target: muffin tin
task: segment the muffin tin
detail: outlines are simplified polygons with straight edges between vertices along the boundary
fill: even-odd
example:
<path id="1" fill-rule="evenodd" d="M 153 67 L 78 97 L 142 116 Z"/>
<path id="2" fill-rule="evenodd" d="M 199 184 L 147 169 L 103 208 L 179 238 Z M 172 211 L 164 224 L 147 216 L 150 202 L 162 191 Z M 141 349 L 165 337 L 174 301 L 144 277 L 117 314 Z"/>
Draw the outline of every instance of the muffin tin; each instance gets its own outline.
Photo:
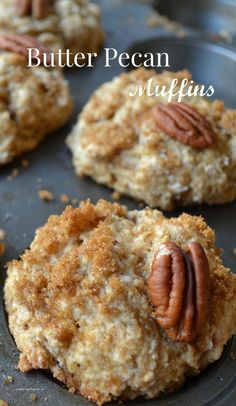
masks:
<path id="1" fill-rule="evenodd" d="M 63 406 L 82 405 L 90 405 L 88 401 L 67 391 L 64 387 L 45 372 L 37 371 L 26 374 L 21 373 L 15 369 L 18 359 L 18 351 L 8 329 L 6 316 L 4 312 L 2 289 L 6 273 L 4 265 L 7 261 L 18 257 L 23 250 L 28 247 L 33 238 L 36 228 L 43 224 L 51 213 L 61 213 L 65 205 L 59 199 L 60 194 L 66 194 L 71 198 L 85 199 L 90 198 L 94 203 L 100 198 L 111 200 L 111 190 L 96 184 L 91 179 L 80 179 L 75 176 L 71 161 L 71 156 L 64 143 L 66 137 L 76 119 L 79 112 L 94 90 L 102 83 L 111 79 L 122 71 L 119 65 L 104 69 L 104 55 L 102 51 L 93 69 L 81 69 L 67 70 L 65 74 L 70 83 L 75 102 L 75 109 L 71 121 L 62 129 L 49 137 L 34 151 L 25 155 L 24 158 L 29 160 L 29 168 L 22 168 L 21 159 L 16 160 L 11 164 L 1 168 L 0 173 L 0 227 L 7 231 L 6 254 L 1 258 L 0 279 L 0 299 L 2 304 L 0 311 L 0 398 L 8 401 L 10 406 L 26 406 L 31 404 L 33 394 L 37 395 L 37 405 Z M 128 51 L 133 52 L 137 49 L 142 51 L 155 52 L 163 50 L 170 53 L 171 70 L 187 68 L 193 72 L 193 78 L 204 84 L 213 84 L 216 89 L 216 96 L 222 98 L 229 107 L 236 107 L 236 98 L 234 94 L 236 53 L 233 48 L 207 41 L 200 35 L 188 29 L 186 38 L 176 38 L 161 27 L 150 27 L 147 21 L 153 14 L 153 9 L 149 3 L 102 0 L 98 2 L 102 8 L 104 28 L 107 34 L 105 46 L 116 48 L 119 52 Z M 210 366 L 197 377 L 189 379 L 184 387 L 179 391 L 156 400 L 145 400 L 141 399 L 124 403 L 142 406 L 169 405 L 197 406 L 202 405 L 223 405 L 232 406 L 236 404 L 236 362 L 231 355 L 236 352 L 236 339 L 232 339 L 226 347 L 221 359 Z M 191 214 L 202 215 L 216 231 L 217 244 L 224 248 L 223 258 L 225 265 L 233 269 L 235 265 L 235 255 L 232 250 L 236 247 L 235 233 L 236 221 L 236 203 L 219 206 L 195 206 L 183 210 Z M 41 201 L 37 194 L 37 189 L 48 189 L 55 195 L 54 201 L 47 203 Z M 138 204 L 131 199 L 123 198 L 120 200 L 131 209 L 138 208 Z M 14 168 L 18 168 L 20 172 L 19 176 L 8 179 Z M 13 376 L 13 382 L 8 385 L 4 383 L 7 376 Z M 180 209 L 166 215 L 177 216 L 183 211 Z"/>
<path id="2" fill-rule="evenodd" d="M 155 8 L 162 14 L 175 21 L 199 31 L 205 32 L 218 39 L 224 39 L 235 44 L 236 46 L 236 4 L 235 0 L 175 0 L 174 2 L 171 0 L 155 0 Z"/>
<path id="3" fill-rule="evenodd" d="M 236 83 L 236 52 L 229 47 L 223 46 L 217 43 L 207 40 L 200 36 L 190 36 L 184 39 L 176 38 L 159 38 L 154 40 L 142 41 L 130 47 L 128 52 L 131 54 L 139 51 L 143 54 L 148 53 L 163 52 L 167 52 L 170 58 L 170 69 L 175 71 L 183 69 L 183 67 L 187 68 L 192 73 L 194 80 L 207 86 L 213 84 L 215 91 L 214 97 L 223 99 L 227 106 L 232 107 L 236 107 L 236 103 L 235 90 L 231 83 Z"/>

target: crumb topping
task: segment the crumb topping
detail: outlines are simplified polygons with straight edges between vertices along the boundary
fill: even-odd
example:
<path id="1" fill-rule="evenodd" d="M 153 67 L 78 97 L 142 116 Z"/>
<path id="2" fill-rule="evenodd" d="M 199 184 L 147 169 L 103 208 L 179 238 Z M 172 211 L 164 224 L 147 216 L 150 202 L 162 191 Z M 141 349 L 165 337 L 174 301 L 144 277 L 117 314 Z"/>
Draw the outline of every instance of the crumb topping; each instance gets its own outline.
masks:
<path id="1" fill-rule="evenodd" d="M 70 97 L 69 88 L 67 83 L 59 72 L 46 69 L 42 67 L 32 69 L 28 69 L 25 65 L 24 59 L 19 55 L 12 53 L 1 53 L 0 56 L 0 120 L 1 124 L 0 133 L 0 164 L 3 164 L 25 151 L 33 149 L 47 134 L 52 132 L 63 125 L 68 119 L 72 110 L 72 101 Z M 14 169 L 12 177 L 18 176 L 20 170 Z M 24 161 L 23 166 L 28 164 Z"/>
<path id="2" fill-rule="evenodd" d="M 171 137 L 157 125 L 153 112 L 154 107 L 168 102 L 168 96 L 148 95 L 144 92 L 141 96 L 136 94 L 132 98 L 129 94 L 135 90 L 138 85 L 144 88 L 151 79 L 151 92 L 157 87 L 169 86 L 173 79 L 178 79 L 177 91 L 183 79 L 191 80 L 191 74 L 186 70 L 175 72 L 166 71 L 158 74 L 153 70 L 141 68 L 128 73 L 124 73 L 97 89 L 83 109 L 77 123 L 68 138 L 67 143 L 73 155 L 73 162 L 78 176 L 89 175 L 99 183 L 106 184 L 118 192 L 129 195 L 146 203 L 150 206 L 170 210 L 177 205 L 185 205 L 203 203 L 224 203 L 236 199 L 236 128 L 235 111 L 226 108 L 223 102 L 199 96 L 183 97 L 183 103 L 194 109 L 209 122 L 215 137 L 215 142 L 209 148 L 199 151 L 188 145 L 184 145 Z"/>
<path id="3" fill-rule="evenodd" d="M 58 0 L 54 2 L 54 6 L 50 8 L 48 15 L 40 19 L 36 19 L 29 16 L 23 17 L 16 15 L 14 1 L 10 0 L 1 0 L 0 7 L 0 31 L 6 33 L 20 34 L 34 36 L 44 45 L 54 52 L 68 48 L 74 53 L 81 52 L 94 52 L 98 51 L 103 40 L 104 36 L 101 28 L 100 19 L 100 10 L 98 6 L 87 0 Z"/>
<path id="4" fill-rule="evenodd" d="M 167 219 L 158 211 L 149 209 L 128 212 L 125 207 L 100 200 L 95 206 L 88 201 L 84 202 L 76 209 L 69 205 L 60 216 L 50 216 L 47 223 L 37 231 L 35 239 L 19 260 L 12 261 L 8 266 L 8 276 L 5 288 L 5 298 L 11 331 L 21 352 L 19 366 L 22 371 L 40 368 L 51 369 L 55 377 L 64 382 L 72 392 L 76 392 L 100 404 L 121 396 L 131 398 L 142 395 L 152 398 L 157 396 L 160 392 L 174 389 L 184 381 L 185 374 L 198 372 L 209 363 L 219 358 L 226 342 L 236 330 L 234 314 L 236 309 L 236 277 L 222 265 L 215 243 L 214 233 L 200 217 L 194 217 L 184 214 L 177 218 Z M 210 269 L 209 291 L 210 295 L 207 320 L 198 338 L 190 344 L 172 342 L 157 323 L 147 291 L 147 279 L 150 273 L 153 256 L 159 246 L 172 239 L 184 250 L 193 239 L 202 245 L 208 258 Z"/>

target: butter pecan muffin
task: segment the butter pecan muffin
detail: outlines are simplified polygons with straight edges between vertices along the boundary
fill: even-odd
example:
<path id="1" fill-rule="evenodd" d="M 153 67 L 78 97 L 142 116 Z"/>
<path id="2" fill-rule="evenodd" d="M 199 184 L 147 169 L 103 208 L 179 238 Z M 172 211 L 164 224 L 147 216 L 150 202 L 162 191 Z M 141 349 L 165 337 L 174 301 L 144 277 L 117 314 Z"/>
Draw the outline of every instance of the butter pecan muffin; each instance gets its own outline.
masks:
<path id="1" fill-rule="evenodd" d="M 60 73 L 56 70 L 52 70 L 43 67 L 31 68 L 26 68 L 26 47 L 32 44 L 36 44 L 41 51 L 47 50 L 32 37 L 24 36 L 7 35 L 5 36 L 0 36 L 0 165 L 4 164 L 26 151 L 34 149 L 45 136 L 50 133 L 59 128 L 67 121 L 71 114 L 73 106 L 68 84 Z"/>
<path id="2" fill-rule="evenodd" d="M 73 155 L 73 161 L 77 175 L 88 175 L 98 182 L 107 185 L 119 192 L 146 202 L 150 206 L 170 210 L 177 205 L 187 205 L 201 203 L 223 203 L 233 201 L 236 197 L 236 110 L 226 109 L 222 101 L 211 101 L 207 98 L 198 96 L 184 97 L 181 103 L 173 102 L 168 104 L 168 96 L 149 95 L 145 92 L 131 96 L 138 85 L 153 92 L 157 86 L 169 88 L 173 79 L 177 79 L 175 93 L 179 90 L 183 80 L 187 78 L 190 84 L 191 74 L 186 70 L 175 73 L 170 71 L 158 74 L 154 71 L 141 68 L 129 73 L 124 73 L 110 82 L 102 85 L 92 96 L 82 111 L 78 121 L 68 139 L 67 143 Z"/>
<path id="3" fill-rule="evenodd" d="M 71 53 L 85 52 L 84 53 L 98 51 L 103 41 L 103 34 L 100 23 L 100 11 L 98 6 L 89 2 L 89 0 L 57 0 L 53 1 L 49 0 L 1 0 L 0 5 L 0 32 L 34 36 L 51 50 L 55 52 L 61 49 L 70 49 Z"/>
<path id="4" fill-rule="evenodd" d="M 158 210 L 127 211 L 125 207 L 100 200 L 95 207 L 89 201 L 82 202 L 79 208 L 68 206 L 62 214 L 50 216 L 46 225 L 37 230 L 35 239 L 20 260 L 15 260 L 8 264 L 7 278 L 5 288 L 5 301 L 9 319 L 9 326 L 20 352 L 19 369 L 24 372 L 36 369 L 50 369 L 55 377 L 66 384 L 68 388 L 99 404 L 115 399 L 132 399 L 138 396 L 153 398 L 164 392 L 168 392 L 182 385 L 186 375 L 195 374 L 220 357 L 225 344 L 236 331 L 236 276 L 224 267 L 219 256 L 220 250 L 215 247 L 214 233 L 201 218 L 183 214 L 178 218 L 167 219 Z"/>

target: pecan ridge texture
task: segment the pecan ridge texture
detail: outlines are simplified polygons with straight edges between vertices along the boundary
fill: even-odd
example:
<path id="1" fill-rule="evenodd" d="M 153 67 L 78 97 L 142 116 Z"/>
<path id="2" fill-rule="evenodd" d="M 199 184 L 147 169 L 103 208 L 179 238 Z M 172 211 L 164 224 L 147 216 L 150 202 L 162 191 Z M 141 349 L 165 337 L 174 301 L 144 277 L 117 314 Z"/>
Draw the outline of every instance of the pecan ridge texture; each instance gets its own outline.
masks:
<path id="1" fill-rule="evenodd" d="M 43 57 L 43 54 L 46 54 L 47 63 L 50 63 L 51 59 L 50 53 L 48 49 L 36 39 L 33 37 L 24 35 L 2 34 L 4 35 L 0 35 L 0 50 L 3 51 L 12 52 L 17 53 L 27 58 L 28 54 L 28 48 L 37 48 L 39 52 L 38 58 L 42 61 Z"/>
<path id="2" fill-rule="evenodd" d="M 156 105 L 153 111 L 154 117 L 157 124 L 166 134 L 182 143 L 190 146 L 195 149 L 202 150 L 210 147 L 214 143 L 215 137 L 215 133 L 209 121 L 194 108 L 184 103 L 172 102 L 166 105 Z"/>
<path id="3" fill-rule="evenodd" d="M 21 17 L 30 16 L 31 16 L 36 19 L 41 19 L 47 16 L 48 14 L 49 8 L 51 1 L 52 0 L 16 0 L 15 2 L 15 6 L 16 14 Z"/>
<path id="4" fill-rule="evenodd" d="M 194 340 L 200 332 L 206 320 L 208 299 L 208 284 L 209 266 L 207 257 L 203 248 L 198 242 L 193 242 L 188 245 L 188 251 L 185 252 L 175 243 L 171 241 L 162 245 L 154 257 L 151 273 L 147 281 L 149 294 L 154 307 L 158 323 L 173 341 L 190 342 Z"/>

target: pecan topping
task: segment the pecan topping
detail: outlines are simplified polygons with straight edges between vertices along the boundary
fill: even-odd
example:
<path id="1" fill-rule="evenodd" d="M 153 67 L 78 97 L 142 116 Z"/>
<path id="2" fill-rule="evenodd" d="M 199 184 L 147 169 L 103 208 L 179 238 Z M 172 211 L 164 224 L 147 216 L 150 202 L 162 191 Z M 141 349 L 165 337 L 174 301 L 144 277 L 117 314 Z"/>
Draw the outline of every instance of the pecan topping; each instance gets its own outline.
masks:
<path id="1" fill-rule="evenodd" d="M 49 7 L 51 2 L 51 0 L 16 0 L 15 3 L 15 8 L 17 15 L 21 17 L 30 16 L 30 14 L 33 18 L 40 19 L 41 19 L 47 16 L 49 11 Z"/>
<path id="2" fill-rule="evenodd" d="M 195 149 L 201 150 L 210 147 L 213 143 L 215 139 L 215 134 L 209 121 L 196 110 L 187 104 L 175 102 L 172 102 L 167 105 L 159 105 L 154 108 L 154 117 L 159 127 L 170 136 L 176 139 L 182 143 L 190 146 Z"/>
<path id="3" fill-rule="evenodd" d="M 43 58 L 43 54 L 45 54 L 47 63 L 49 64 L 51 60 L 51 57 L 48 49 L 33 37 L 21 35 L 12 35 L 8 34 L 10 35 L 0 35 L 0 50 L 5 51 L 17 53 L 25 57 L 26 59 L 28 56 L 28 48 L 35 48 L 39 51 L 39 55 L 37 56 L 42 62 Z"/>
<path id="4" fill-rule="evenodd" d="M 194 242 L 189 244 L 187 253 L 183 252 L 181 248 L 174 242 L 168 242 L 161 246 L 159 251 L 156 253 L 153 261 L 151 274 L 147 281 L 150 297 L 155 309 L 158 323 L 165 331 L 168 336 L 174 341 L 190 342 L 195 339 L 200 332 L 204 324 L 206 317 L 208 298 L 208 279 L 209 269 L 208 260 L 201 244 Z"/>

